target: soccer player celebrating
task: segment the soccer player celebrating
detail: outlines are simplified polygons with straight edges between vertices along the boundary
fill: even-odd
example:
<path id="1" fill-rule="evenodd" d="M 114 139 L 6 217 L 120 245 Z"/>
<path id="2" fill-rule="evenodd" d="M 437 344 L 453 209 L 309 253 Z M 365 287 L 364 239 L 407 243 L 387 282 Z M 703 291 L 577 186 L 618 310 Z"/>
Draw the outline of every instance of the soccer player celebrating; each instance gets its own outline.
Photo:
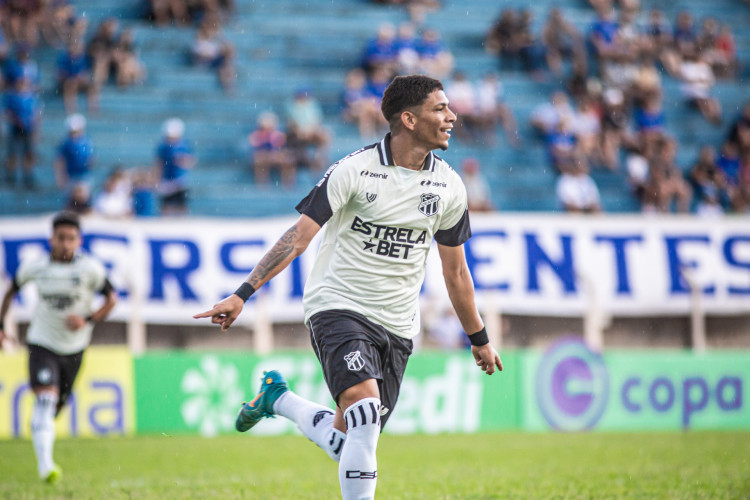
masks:
<path id="1" fill-rule="evenodd" d="M 93 258 L 78 252 L 82 241 L 78 215 L 63 211 L 53 218 L 49 255 L 34 261 L 22 263 L 0 305 L 0 346 L 4 340 L 3 321 L 15 294 L 26 284 L 32 282 L 36 285 L 39 297 L 27 334 L 30 384 L 35 396 L 31 420 L 32 440 L 38 463 L 39 476 L 50 483 L 58 480 L 63 472 L 53 461 L 53 449 L 55 436 L 54 421 L 68 398 L 82 361 L 83 352 L 90 342 L 94 324 L 105 319 L 116 304 L 116 293 L 107 279 L 104 266 Z M 97 291 L 106 297 L 101 306 L 93 311 L 93 299 Z"/>
<path id="2" fill-rule="evenodd" d="M 459 175 L 431 151 L 447 148 L 456 115 L 451 111 L 440 81 L 424 76 L 396 76 L 384 93 L 381 108 L 391 131 L 380 142 L 359 150 L 332 165 L 323 178 L 296 207 L 302 215 L 262 259 L 235 293 L 194 318 L 209 317 L 225 331 L 238 317 L 246 300 L 261 286 L 285 268 L 306 249 L 313 237 L 325 225 L 322 241 L 304 291 L 305 322 L 336 407 L 336 412 L 293 394 L 278 371 L 266 372 L 256 399 L 242 405 L 235 424 L 239 431 L 247 431 L 264 417 L 280 415 L 295 421 L 301 432 L 339 462 L 339 478 L 343 499 L 373 499 L 377 480 L 376 449 L 379 435 L 395 406 L 406 363 L 412 351 L 412 338 L 420 331 L 419 296 L 431 241 L 436 240 L 448 293 L 463 328 L 469 335 L 476 364 L 489 376 L 502 367 L 501 359 L 490 343 L 475 304 L 473 285 L 462 245 L 470 236 L 466 191 Z"/>

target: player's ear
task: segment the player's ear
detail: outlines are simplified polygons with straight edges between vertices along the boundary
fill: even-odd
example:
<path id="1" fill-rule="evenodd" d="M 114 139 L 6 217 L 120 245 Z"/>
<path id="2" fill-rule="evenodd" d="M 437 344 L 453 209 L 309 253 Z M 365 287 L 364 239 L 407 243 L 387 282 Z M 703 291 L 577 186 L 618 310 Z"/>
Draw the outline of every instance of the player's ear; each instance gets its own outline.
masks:
<path id="1" fill-rule="evenodd" d="M 401 114 L 401 120 L 402 124 L 406 129 L 410 130 L 414 130 L 416 125 L 416 117 L 413 112 L 407 111 L 403 111 Z"/>

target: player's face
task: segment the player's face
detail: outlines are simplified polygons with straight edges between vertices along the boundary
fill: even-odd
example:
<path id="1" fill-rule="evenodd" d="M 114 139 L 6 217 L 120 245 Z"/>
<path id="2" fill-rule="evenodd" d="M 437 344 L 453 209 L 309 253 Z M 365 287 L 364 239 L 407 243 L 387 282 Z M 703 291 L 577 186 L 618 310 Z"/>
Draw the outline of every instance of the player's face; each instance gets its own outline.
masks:
<path id="1" fill-rule="evenodd" d="M 414 130 L 416 138 L 423 142 L 430 150 L 439 148 L 443 150 L 447 150 L 453 125 L 456 119 L 456 115 L 449 107 L 449 102 L 443 90 L 436 90 L 430 94 L 416 114 L 417 119 L 416 126 Z"/>
<path id="2" fill-rule="evenodd" d="M 71 261 L 81 244 L 81 237 L 80 232 L 75 226 L 63 224 L 55 228 L 50 239 L 51 253 L 53 260 L 64 261 Z"/>

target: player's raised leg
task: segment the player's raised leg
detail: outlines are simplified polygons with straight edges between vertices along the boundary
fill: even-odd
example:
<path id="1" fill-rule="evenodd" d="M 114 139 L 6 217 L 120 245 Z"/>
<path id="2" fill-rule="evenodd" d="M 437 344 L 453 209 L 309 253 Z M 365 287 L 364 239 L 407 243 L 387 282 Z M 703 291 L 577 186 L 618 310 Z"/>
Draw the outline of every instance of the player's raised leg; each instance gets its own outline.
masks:
<path id="1" fill-rule="evenodd" d="M 338 461 L 347 435 L 334 427 L 335 414 L 332 410 L 326 407 L 305 399 L 290 391 L 282 375 L 277 371 L 270 371 L 265 373 L 258 393 L 254 400 L 243 404 L 237 417 L 236 424 L 237 430 L 241 432 L 247 431 L 263 418 L 278 415 L 285 417 L 295 422 L 302 433 L 321 448 L 333 459 Z"/>

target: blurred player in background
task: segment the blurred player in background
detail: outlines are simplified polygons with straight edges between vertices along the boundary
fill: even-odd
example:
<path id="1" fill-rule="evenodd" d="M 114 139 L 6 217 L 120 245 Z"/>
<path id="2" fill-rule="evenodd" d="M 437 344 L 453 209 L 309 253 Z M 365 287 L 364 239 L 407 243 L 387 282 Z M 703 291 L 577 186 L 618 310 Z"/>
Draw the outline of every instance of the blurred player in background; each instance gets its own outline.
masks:
<path id="1" fill-rule="evenodd" d="M 440 81 L 424 76 L 408 76 L 395 78 L 384 93 L 381 108 L 391 130 L 382 141 L 357 151 L 331 166 L 321 181 L 296 208 L 302 215 L 256 266 L 236 292 L 195 318 L 209 317 L 225 331 L 236 319 L 250 295 L 289 265 L 305 249 L 324 224 L 326 229 L 304 292 L 305 321 L 336 408 L 336 412 L 291 393 L 280 372 L 266 372 L 256 399 L 242 405 L 235 427 L 245 432 L 266 416 L 281 415 L 296 422 L 301 432 L 339 462 L 339 477 L 343 499 L 373 499 L 377 477 L 376 449 L 379 435 L 395 406 L 406 364 L 420 327 L 418 294 L 424 278 L 426 257 L 435 238 L 449 295 L 464 331 L 468 331 L 476 364 L 489 375 L 502 368 L 500 357 L 491 345 L 475 304 L 473 284 L 462 247 L 471 235 L 465 188 L 458 174 L 431 151 L 447 148 L 456 115 L 451 111 Z"/>
<path id="2" fill-rule="evenodd" d="M 89 345 L 94 324 L 104 320 L 116 304 L 116 293 L 106 276 L 104 266 L 90 256 L 79 253 L 82 240 L 79 219 L 75 213 L 61 212 L 53 220 L 49 254 L 36 260 L 22 263 L 0 305 L 0 345 L 5 339 L 3 320 L 16 293 L 27 283 L 35 283 L 39 297 L 27 334 L 30 384 L 35 396 L 31 420 L 31 433 L 40 477 L 48 482 L 54 482 L 61 478 L 61 470 L 52 459 L 55 436 L 54 421 L 69 397 L 82 360 L 84 349 Z M 96 292 L 105 296 L 102 305 L 93 311 L 93 303 Z"/>

